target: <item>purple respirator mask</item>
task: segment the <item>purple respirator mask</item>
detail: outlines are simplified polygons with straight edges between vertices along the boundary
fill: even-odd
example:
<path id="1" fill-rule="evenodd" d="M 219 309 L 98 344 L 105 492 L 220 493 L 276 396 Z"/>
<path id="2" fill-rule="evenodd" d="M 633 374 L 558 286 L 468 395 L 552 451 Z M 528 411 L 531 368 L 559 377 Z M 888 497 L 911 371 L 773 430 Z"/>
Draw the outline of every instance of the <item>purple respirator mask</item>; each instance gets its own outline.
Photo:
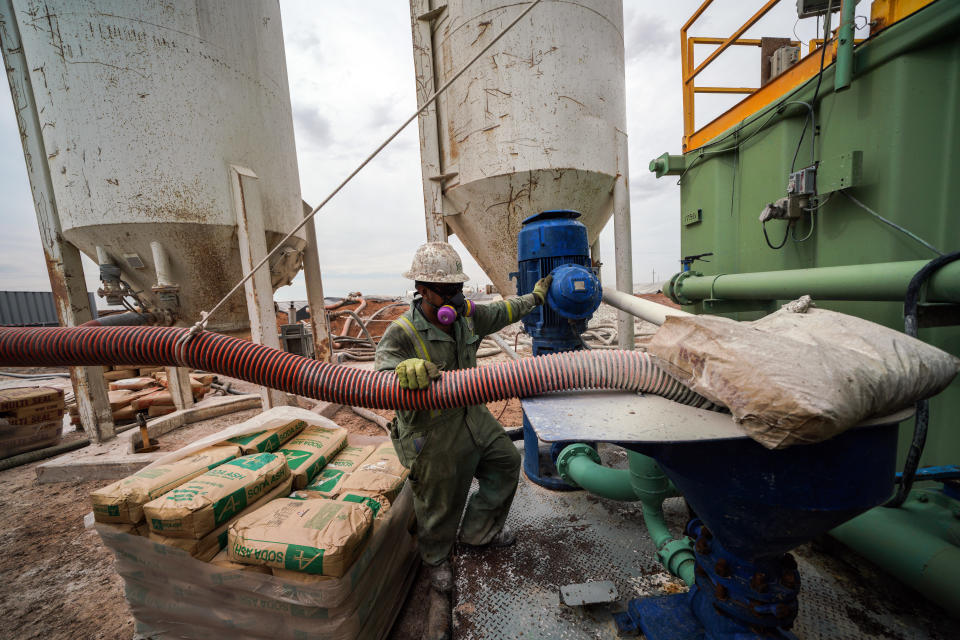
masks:
<path id="1" fill-rule="evenodd" d="M 453 323 L 458 316 L 469 317 L 472 315 L 474 307 L 473 303 L 464 297 L 461 289 L 452 294 L 450 289 L 442 290 L 430 289 L 443 298 L 443 303 L 437 310 L 437 318 L 440 323 L 444 325 L 449 325 Z"/>

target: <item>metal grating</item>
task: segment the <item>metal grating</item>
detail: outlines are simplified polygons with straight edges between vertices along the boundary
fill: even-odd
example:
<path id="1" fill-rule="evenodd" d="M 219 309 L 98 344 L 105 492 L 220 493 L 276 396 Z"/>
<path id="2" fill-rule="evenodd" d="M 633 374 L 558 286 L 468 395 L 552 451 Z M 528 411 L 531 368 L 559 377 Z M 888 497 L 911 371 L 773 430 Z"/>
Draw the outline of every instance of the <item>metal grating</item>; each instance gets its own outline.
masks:
<path id="1" fill-rule="evenodd" d="M 611 612 L 623 610 L 623 604 L 634 597 L 675 593 L 686 589 L 681 582 L 662 570 L 644 526 L 639 503 L 617 503 L 579 492 L 550 492 L 530 482 L 521 473 L 521 482 L 508 522 L 519 535 L 514 547 L 495 550 L 458 549 L 455 559 L 456 592 L 454 598 L 453 629 L 456 640 L 576 639 L 617 638 Z M 796 552 L 803 585 L 799 618 L 793 630 L 803 640 L 904 640 L 960 637 L 960 623 L 951 621 L 916 594 L 899 589 L 875 588 L 878 580 L 892 580 L 872 574 L 859 589 L 856 574 L 850 575 L 836 559 L 813 552 L 808 545 Z M 560 603 L 559 588 L 566 584 L 610 579 L 620 592 L 621 604 L 568 607 Z M 666 518 L 673 531 L 679 532 L 688 515 L 682 500 L 672 499 L 664 504 Z M 603 455 L 610 458 L 611 447 Z"/>

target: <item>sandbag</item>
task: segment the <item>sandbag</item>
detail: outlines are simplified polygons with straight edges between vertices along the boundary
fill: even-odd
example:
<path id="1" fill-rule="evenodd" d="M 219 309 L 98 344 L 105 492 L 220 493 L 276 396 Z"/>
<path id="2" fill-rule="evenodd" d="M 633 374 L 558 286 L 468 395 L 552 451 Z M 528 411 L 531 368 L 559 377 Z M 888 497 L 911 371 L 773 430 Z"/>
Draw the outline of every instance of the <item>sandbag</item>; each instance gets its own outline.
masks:
<path id="1" fill-rule="evenodd" d="M 109 384 L 109 390 L 114 391 L 126 390 L 133 391 L 139 391 L 151 387 L 156 387 L 157 383 L 152 377 L 129 377 L 128 378 L 116 379 Z"/>
<path id="2" fill-rule="evenodd" d="M 377 445 L 352 446 L 348 444 L 328 462 L 327 468 L 343 470 L 346 473 L 350 473 L 356 469 L 372 455 L 377 449 Z"/>
<path id="3" fill-rule="evenodd" d="M 278 499 L 252 513 L 237 520 L 228 530 L 228 557 L 234 561 L 247 564 L 259 564 L 314 575 L 341 577 L 353 563 L 371 529 L 373 518 L 373 511 L 364 504 L 319 499 L 302 501 L 289 499 Z"/>
<path id="4" fill-rule="evenodd" d="M 204 561 L 209 561 L 227 545 L 227 530 L 230 524 L 243 515 L 251 513 L 276 498 L 285 497 L 290 491 L 292 479 L 288 478 L 272 489 L 260 498 L 209 533 L 201 538 L 177 538 L 165 536 L 151 531 L 149 533 L 149 540 L 184 550 L 192 556 Z"/>
<path id="5" fill-rule="evenodd" d="M 63 390 L 50 387 L 16 387 L 0 390 L 0 412 L 4 412 L 31 407 L 35 405 L 58 404 L 63 404 Z"/>
<path id="6" fill-rule="evenodd" d="M 717 316 L 670 316 L 654 336 L 647 349 L 659 360 L 658 364 L 679 381 L 714 402 L 727 406 L 749 436 L 771 449 L 818 442 L 834 436 L 868 418 L 886 416 L 942 391 L 960 370 L 960 359 L 924 342 L 878 324 L 846 314 L 811 307 L 807 296 L 755 322 L 740 322 Z"/>
<path id="7" fill-rule="evenodd" d="M 213 557 L 209 562 L 211 565 L 225 569 L 240 571 L 247 571 L 264 574 L 271 574 L 271 568 L 260 565 L 241 564 L 230 560 L 226 549 L 224 548 Z"/>
<path id="8" fill-rule="evenodd" d="M 291 497 L 302 499 L 325 498 L 335 498 L 339 493 L 343 482 L 349 475 L 341 469 L 330 468 L 329 466 L 320 471 L 308 485 L 304 489 L 296 491 Z"/>
<path id="9" fill-rule="evenodd" d="M 283 455 L 269 453 L 260 453 L 236 458 L 198 476 L 143 506 L 144 514 L 151 531 L 168 537 L 191 538 L 201 538 L 226 522 L 291 476 Z"/>
<path id="10" fill-rule="evenodd" d="M 233 459 L 240 455 L 240 447 L 214 446 L 196 452 L 176 461 L 160 465 L 152 465 L 124 479 L 115 482 L 90 493 L 95 521 L 105 523 L 121 523 L 136 524 L 143 520 L 143 505 L 207 471 Z"/>
<path id="11" fill-rule="evenodd" d="M 406 478 L 409 474 L 409 470 L 401 464 L 391 442 L 387 441 L 381 445 L 343 481 L 340 487 L 340 492 L 355 491 L 369 491 L 383 496 L 392 501 L 401 489 Z"/>
<path id="12" fill-rule="evenodd" d="M 0 458 L 5 458 L 22 453 L 56 445 L 60 442 L 62 433 L 62 416 L 55 420 L 36 424 L 22 425 L 12 425 L 0 418 Z"/>
<path id="13" fill-rule="evenodd" d="M 308 425 L 305 421 L 298 419 L 293 419 L 277 427 L 227 439 L 225 442 L 240 446 L 245 454 L 250 454 L 262 452 L 275 452 L 283 444 L 301 432 Z"/>
<path id="14" fill-rule="evenodd" d="M 304 489 L 323 467 L 346 445 L 348 430 L 338 427 L 330 427 L 313 425 L 306 428 L 295 438 L 286 444 L 279 450 L 286 458 L 294 479 L 293 483 L 294 489 Z"/>
<path id="15" fill-rule="evenodd" d="M 338 501 L 355 503 L 367 505 L 373 513 L 375 519 L 382 519 L 386 514 L 390 507 L 390 503 L 388 499 L 374 491 L 366 491 L 357 490 L 343 492 L 335 499 Z"/>

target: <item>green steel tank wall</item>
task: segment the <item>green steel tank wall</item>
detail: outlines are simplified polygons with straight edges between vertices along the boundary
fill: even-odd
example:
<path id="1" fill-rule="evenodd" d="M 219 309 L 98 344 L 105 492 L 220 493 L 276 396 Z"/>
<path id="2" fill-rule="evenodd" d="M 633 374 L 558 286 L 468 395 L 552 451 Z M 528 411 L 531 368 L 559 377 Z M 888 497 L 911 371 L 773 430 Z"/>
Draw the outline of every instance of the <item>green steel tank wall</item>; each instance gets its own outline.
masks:
<path id="1" fill-rule="evenodd" d="M 833 65 L 825 68 L 818 97 L 816 159 L 824 161 L 858 150 L 863 152 L 862 181 L 850 193 L 887 218 L 912 231 L 946 253 L 960 249 L 957 211 L 960 195 L 960 2 L 940 0 L 856 48 L 852 86 L 845 91 L 834 93 Z M 681 221 L 681 256 L 713 252 L 711 263 L 697 262 L 694 269 L 708 275 L 926 259 L 936 257 L 931 251 L 863 211 L 841 193 L 836 193 L 819 209 L 813 234 L 804 243 L 789 239 L 781 251 L 768 248 L 757 218 L 766 204 L 785 196 L 787 178 L 807 111 L 803 105 L 791 105 L 754 136 L 744 139 L 784 102 L 812 100 L 816 76 L 767 109 L 749 118 L 740 136 L 721 135 L 709 150 L 735 149 L 697 159 L 699 149 L 686 154 L 681 182 L 681 216 L 702 210 L 702 221 L 688 226 Z M 960 381 L 956 381 L 931 402 L 931 425 L 922 464 L 960 463 Z M 903 331 L 903 304 L 888 302 L 822 302 L 818 306 L 863 317 Z M 960 356 L 960 327 L 920 329 L 920 339 Z M 774 246 L 782 239 L 786 223 L 776 220 L 766 224 Z M 810 164 L 809 129 L 798 154 L 796 168 Z M 912 432 L 912 422 L 901 427 L 901 463 Z M 759 317 L 763 311 L 724 314 L 741 320 Z M 809 227 L 805 220 L 796 229 L 797 238 L 803 238 Z M 703 312 L 702 305 L 693 305 L 687 311 Z"/>

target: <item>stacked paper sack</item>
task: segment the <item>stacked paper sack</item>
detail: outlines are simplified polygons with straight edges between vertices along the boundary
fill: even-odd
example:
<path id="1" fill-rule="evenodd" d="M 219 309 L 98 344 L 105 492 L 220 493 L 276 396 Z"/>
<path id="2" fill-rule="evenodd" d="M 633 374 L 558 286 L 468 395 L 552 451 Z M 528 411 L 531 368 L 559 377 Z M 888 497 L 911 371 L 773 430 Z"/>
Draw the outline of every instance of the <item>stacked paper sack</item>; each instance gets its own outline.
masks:
<path id="1" fill-rule="evenodd" d="M 167 387 L 167 378 L 164 367 L 115 365 L 103 375 L 110 385 L 108 394 L 114 421 L 120 425 L 135 420 L 137 412 L 142 412 L 151 417 L 166 415 L 176 410 L 172 396 Z M 202 399 L 208 392 L 216 377 L 212 374 L 201 374 L 190 372 L 191 390 L 195 401 Z M 73 403 L 68 407 L 71 417 L 71 423 L 80 426 L 80 420 L 77 405 Z"/>
<path id="2" fill-rule="evenodd" d="M 390 625 L 410 582 L 417 552 L 408 525 L 413 510 L 409 490 L 402 487 L 408 471 L 400 465 L 388 440 L 348 435 L 333 422 L 301 409 L 280 407 L 183 449 L 168 461 L 162 459 L 138 473 L 93 493 L 94 515 L 102 539 L 117 555 L 117 569 L 126 581 L 126 593 L 141 633 L 162 637 L 209 637 L 214 633 L 243 631 L 244 637 L 283 638 L 373 638 Z M 339 490 L 320 496 L 311 489 L 317 477 L 333 468 L 361 480 L 376 473 L 364 487 L 351 488 L 341 481 Z"/>
<path id="3" fill-rule="evenodd" d="M 43 387 L 0 389 L 0 459 L 29 451 L 58 444 L 61 438 L 63 417 L 65 410 L 63 390 Z"/>

